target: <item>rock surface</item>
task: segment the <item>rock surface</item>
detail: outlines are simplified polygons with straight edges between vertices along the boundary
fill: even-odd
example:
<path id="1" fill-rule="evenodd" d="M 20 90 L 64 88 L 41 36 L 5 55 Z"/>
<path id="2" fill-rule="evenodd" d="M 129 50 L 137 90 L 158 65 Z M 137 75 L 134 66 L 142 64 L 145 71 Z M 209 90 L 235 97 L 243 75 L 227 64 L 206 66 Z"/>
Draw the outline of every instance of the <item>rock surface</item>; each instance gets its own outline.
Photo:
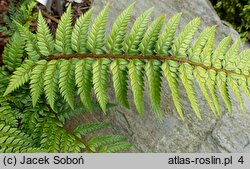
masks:
<path id="1" fill-rule="evenodd" d="M 131 110 L 125 109 L 118 106 L 109 110 L 108 115 L 104 116 L 101 112 L 88 116 L 84 115 L 75 119 L 75 123 L 79 123 L 87 121 L 104 120 L 109 121 L 113 127 L 109 130 L 113 133 L 126 135 L 134 146 L 129 152 L 250 152 L 250 104 L 248 99 L 244 96 L 246 104 L 246 112 L 242 114 L 239 106 L 232 93 L 233 99 L 233 116 L 229 117 L 222 100 L 220 100 L 222 107 L 223 116 L 217 120 L 213 114 L 201 93 L 198 87 L 196 87 L 198 102 L 201 113 L 204 120 L 202 121 L 198 120 L 194 114 L 189 102 L 183 86 L 180 83 L 180 96 L 182 103 L 186 121 L 182 122 L 177 115 L 171 96 L 171 93 L 165 78 L 163 78 L 162 91 L 162 109 L 165 115 L 162 123 L 157 120 L 155 115 L 151 108 L 148 93 L 148 86 L 146 83 L 146 90 L 144 94 L 145 110 L 145 115 L 143 119 L 140 118 L 132 102 L 132 95 L 130 90 L 129 95 L 131 102 Z M 218 43 L 221 39 L 227 35 L 231 35 L 233 39 L 238 39 L 239 35 L 236 31 L 222 24 L 222 23 L 208 0 L 159 0 L 155 1 L 149 0 L 138 0 L 132 15 L 133 22 L 137 16 L 150 7 L 154 6 L 153 18 L 166 13 L 168 18 L 178 12 L 182 12 L 182 18 L 179 28 L 183 28 L 190 20 L 196 17 L 201 17 L 202 22 L 198 32 L 200 32 L 206 27 L 214 25 L 218 25 L 216 36 L 216 43 Z M 124 0 L 120 1 L 110 0 L 94 0 L 95 12 L 100 11 L 107 2 L 110 2 L 110 13 L 109 18 L 108 29 L 109 31 L 116 16 L 134 0 Z M 110 87 L 109 95 L 111 100 L 115 98 L 112 87 Z"/>

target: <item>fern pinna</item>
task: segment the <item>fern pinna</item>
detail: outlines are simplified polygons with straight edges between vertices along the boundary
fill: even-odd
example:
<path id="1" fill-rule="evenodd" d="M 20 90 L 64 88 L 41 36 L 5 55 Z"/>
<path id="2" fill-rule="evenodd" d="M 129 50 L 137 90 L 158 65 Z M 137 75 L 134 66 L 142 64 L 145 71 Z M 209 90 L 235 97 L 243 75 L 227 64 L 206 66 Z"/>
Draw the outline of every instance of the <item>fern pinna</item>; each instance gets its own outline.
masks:
<path id="1" fill-rule="evenodd" d="M 55 39 L 52 35 L 41 14 L 39 12 L 37 33 L 33 34 L 27 29 L 17 23 L 19 34 L 25 42 L 25 49 L 28 56 L 21 66 L 17 64 L 16 69 L 5 92 L 5 96 L 29 81 L 33 105 L 37 105 L 40 95 L 44 92 L 50 106 L 54 110 L 55 98 L 58 92 L 63 96 L 72 109 L 74 108 L 74 92 L 76 87 L 82 102 L 87 108 L 91 110 L 92 87 L 102 110 L 106 113 L 106 105 L 108 101 L 108 84 L 109 70 L 112 74 L 112 79 L 117 101 L 123 106 L 129 108 L 128 93 L 128 81 L 130 81 L 135 105 L 141 117 L 144 111 L 143 95 L 145 86 L 144 75 L 148 78 L 150 100 L 154 111 L 159 119 L 162 119 L 161 104 L 161 87 L 163 76 L 165 76 L 172 93 L 173 101 L 180 118 L 184 120 L 178 89 L 179 77 L 185 88 L 192 107 L 197 117 L 202 119 L 196 99 L 194 80 L 197 81 L 204 96 L 216 117 L 221 115 L 221 110 L 217 92 L 217 86 L 230 114 L 232 113 L 232 104 L 229 92 L 229 87 L 231 88 L 244 111 L 244 104 L 241 95 L 241 89 L 250 98 L 249 86 L 250 82 L 250 49 L 239 52 L 240 42 L 236 41 L 230 47 L 231 37 L 225 37 L 214 50 L 214 41 L 216 26 L 204 29 L 192 45 L 193 38 L 200 25 L 200 18 L 192 19 L 177 36 L 176 32 L 181 16 L 181 12 L 170 18 L 164 27 L 165 15 L 157 17 L 147 28 L 153 8 L 147 10 L 138 17 L 127 36 L 126 32 L 135 3 L 133 3 L 120 14 L 115 21 L 109 35 L 105 37 L 105 27 L 108 19 L 109 3 L 98 15 L 90 25 L 93 8 L 78 18 L 72 27 L 71 5 L 62 16 L 57 28 Z M 10 62 L 5 61 L 8 67 L 13 68 Z M 12 52 L 19 53 L 14 48 Z"/>

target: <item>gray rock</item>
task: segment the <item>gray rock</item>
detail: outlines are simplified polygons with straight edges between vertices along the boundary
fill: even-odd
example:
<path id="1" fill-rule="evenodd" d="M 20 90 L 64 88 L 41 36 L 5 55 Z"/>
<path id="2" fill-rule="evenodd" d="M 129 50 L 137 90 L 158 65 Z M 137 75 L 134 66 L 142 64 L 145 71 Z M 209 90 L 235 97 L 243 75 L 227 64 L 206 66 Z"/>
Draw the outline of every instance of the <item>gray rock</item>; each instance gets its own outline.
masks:
<path id="1" fill-rule="evenodd" d="M 100 112 L 89 115 L 83 115 L 74 120 L 74 124 L 90 121 L 102 120 L 109 121 L 112 127 L 109 132 L 126 135 L 134 146 L 128 152 L 250 152 L 250 104 L 248 99 L 244 96 L 246 104 L 246 112 L 242 114 L 239 106 L 232 93 L 233 101 L 233 116 L 229 118 L 227 111 L 221 99 L 220 100 L 222 107 L 223 117 L 216 119 L 213 114 L 201 93 L 198 86 L 196 84 L 198 103 L 203 118 L 203 122 L 197 119 L 190 105 L 184 87 L 180 84 L 179 90 L 185 116 L 185 123 L 180 120 L 174 107 L 169 88 L 165 78 L 163 78 L 162 91 L 162 109 L 165 114 L 164 119 L 162 123 L 157 119 L 153 111 L 151 110 L 148 92 L 148 85 L 146 84 L 146 90 L 144 94 L 145 110 L 145 116 L 141 120 L 132 102 L 132 94 L 129 90 L 129 96 L 131 105 L 131 109 L 125 109 L 119 106 L 108 110 L 108 115 L 104 115 Z M 198 32 L 200 32 L 205 28 L 214 25 L 218 25 L 216 35 L 216 44 L 226 35 L 230 35 L 234 40 L 239 38 L 238 33 L 233 29 L 222 24 L 222 23 L 208 0 L 159 0 L 155 1 L 149 0 L 138 0 L 133 13 L 132 18 L 133 22 L 142 12 L 154 5 L 153 19 L 162 14 L 167 14 L 167 19 L 178 12 L 183 13 L 179 28 L 183 28 L 190 20 L 196 17 L 201 17 L 202 21 Z M 107 31 L 109 31 L 114 20 L 123 9 L 133 2 L 133 0 L 112 1 L 110 0 L 94 0 L 95 12 L 100 11 L 108 1 L 111 5 Z M 110 87 L 109 93 L 111 101 L 114 98 L 114 93 L 112 87 Z M 197 32 L 196 37 L 199 36 Z"/>

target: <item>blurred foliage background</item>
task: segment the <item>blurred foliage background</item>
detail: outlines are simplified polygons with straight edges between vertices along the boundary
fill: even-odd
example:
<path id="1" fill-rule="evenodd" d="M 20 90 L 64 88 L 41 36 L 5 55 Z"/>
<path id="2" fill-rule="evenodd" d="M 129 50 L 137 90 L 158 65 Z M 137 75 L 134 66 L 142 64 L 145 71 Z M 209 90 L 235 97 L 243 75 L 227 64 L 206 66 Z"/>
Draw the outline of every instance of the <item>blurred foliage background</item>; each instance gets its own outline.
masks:
<path id="1" fill-rule="evenodd" d="M 232 26 L 233 28 L 239 32 L 243 41 L 246 41 L 248 39 L 249 42 L 250 40 L 250 0 L 210 0 L 221 19 L 225 21 L 225 24 Z"/>

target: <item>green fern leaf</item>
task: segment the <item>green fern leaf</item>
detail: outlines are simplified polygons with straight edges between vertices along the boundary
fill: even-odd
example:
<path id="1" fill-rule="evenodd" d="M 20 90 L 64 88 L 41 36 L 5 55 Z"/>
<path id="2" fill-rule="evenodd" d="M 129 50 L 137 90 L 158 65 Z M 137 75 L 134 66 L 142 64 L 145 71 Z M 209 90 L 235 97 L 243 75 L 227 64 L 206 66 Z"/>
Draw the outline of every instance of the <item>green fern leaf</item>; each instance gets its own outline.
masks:
<path id="1" fill-rule="evenodd" d="M 22 61 L 23 54 L 24 50 L 24 41 L 22 37 L 17 33 L 15 33 L 12 37 L 10 41 L 9 41 L 7 45 L 4 49 L 3 56 L 3 63 L 7 66 L 8 70 L 13 71 L 18 67 L 21 65 Z"/>
<path id="2" fill-rule="evenodd" d="M 215 32 L 216 26 L 212 26 L 211 28 L 207 28 L 203 30 L 197 40 L 196 40 L 189 53 L 189 58 L 193 61 L 198 63 L 202 62 L 201 61 L 200 55 L 204 49 L 205 45 L 206 45 L 209 38 L 209 37 L 213 36 L 214 32 Z"/>
<path id="3" fill-rule="evenodd" d="M 145 32 L 146 27 L 153 9 L 154 8 L 151 8 L 147 10 L 137 18 L 133 25 L 129 34 L 126 39 L 126 40 L 124 44 L 124 50 L 127 54 L 132 55 L 136 55 L 140 53 L 139 49 L 139 45 L 142 39 Z"/>
<path id="4" fill-rule="evenodd" d="M 47 118 L 47 119 L 43 121 L 42 131 L 41 140 L 41 147 L 48 150 L 50 152 L 60 152 L 64 153 L 69 152 L 80 152 L 81 148 L 85 148 L 85 145 L 78 139 L 77 139 L 72 135 L 68 133 L 65 129 L 60 126 L 62 124 L 57 124 L 57 121 L 52 120 L 51 118 Z"/>
<path id="5" fill-rule="evenodd" d="M 109 135 L 105 136 L 99 136 L 93 137 L 88 140 L 88 147 L 94 152 L 96 152 L 100 146 L 106 145 L 108 144 L 112 144 L 114 143 L 127 141 L 127 138 L 123 136 L 117 135 Z"/>
<path id="6" fill-rule="evenodd" d="M 46 71 L 47 62 L 46 60 L 42 60 L 36 63 L 37 64 L 32 71 L 30 81 L 30 86 L 32 99 L 33 107 L 36 105 L 39 98 L 43 91 L 43 87 L 44 73 L 45 69 Z"/>
<path id="7" fill-rule="evenodd" d="M 110 60 L 105 58 L 103 58 L 95 61 L 94 62 L 92 68 L 93 66 L 93 80 L 94 90 L 98 101 L 104 113 L 106 112 L 106 106 L 108 97 L 107 95 L 108 71 L 109 66 L 110 62 Z"/>
<path id="8" fill-rule="evenodd" d="M 18 124 L 17 120 L 17 116 L 16 112 L 14 112 L 12 108 L 8 102 L 8 100 L 0 97 L 0 121 L 5 123 L 5 124 L 13 126 L 11 127 L 16 127 Z"/>
<path id="9" fill-rule="evenodd" d="M 107 39 L 106 47 L 109 52 L 113 54 L 121 54 L 123 53 L 122 46 L 123 48 L 123 43 L 126 33 L 127 26 L 130 19 L 131 13 L 134 7 L 135 3 L 135 2 L 128 7 L 119 15 L 114 23 L 109 36 Z"/>
<path id="10" fill-rule="evenodd" d="M 196 115 L 199 119 L 202 119 L 198 107 L 196 99 L 194 86 L 193 81 L 193 72 L 192 74 L 193 69 L 192 66 L 186 63 L 185 63 L 180 66 L 180 77 L 185 88 L 189 99 L 192 107 Z"/>
<path id="11" fill-rule="evenodd" d="M 74 59 L 70 59 L 72 60 L 61 60 L 59 67 L 60 67 L 59 84 L 60 92 L 64 98 L 70 106 L 73 110 L 74 108 L 74 86 L 75 76 L 74 78 L 75 72 L 75 66 L 76 60 Z"/>
<path id="12" fill-rule="evenodd" d="M 29 59 L 33 61 L 37 61 L 40 57 L 39 48 L 38 49 L 37 39 L 35 35 L 26 28 L 20 24 L 16 22 L 17 28 L 21 36 L 26 42 L 25 47 L 26 45 L 25 49 L 27 52 Z"/>
<path id="13" fill-rule="evenodd" d="M 62 134 L 60 130 L 59 131 L 57 125 L 51 124 L 50 120 L 49 122 L 45 121 L 44 123 L 45 123 L 43 127 L 41 138 L 41 147 L 47 149 L 48 149 L 49 152 L 53 153 L 60 152 L 60 139 L 59 141 L 61 134 Z"/>
<path id="14" fill-rule="evenodd" d="M 71 6 L 63 15 L 56 31 L 55 46 L 56 50 L 55 54 L 53 44 L 54 40 L 40 12 L 39 14 L 37 35 L 35 35 L 26 28 L 16 23 L 20 36 L 16 34 L 10 42 L 4 52 L 4 62 L 8 70 L 12 71 L 16 69 L 5 92 L 5 96 L 28 81 L 31 75 L 30 86 L 33 106 L 35 106 L 44 90 L 48 102 L 54 111 L 59 112 L 64 108 L 57 107 L 67 101 L 70 105 L 66 109 L 74 106 L 74 87 L 76 83 L 81 100 L 87 109 L 92 110 L 92 84 L 98 102 L 101 108 L 105 113 L 108 100 L 108 89 L 109 67 L 112 74 L 112 79 L 117 101 L 125 107 L 129 107 L 128 94 L 128 73 L 130 79 L 134 103 L 139 115 L 143 117 L 144 107 L 143 97 L 144 93 L 144 73 L 146 74 L 149 84 L 149 94 L 152 107 L 158 117 L 162 119 L 161 106 L 161 83 L 162 69 L 168 82 L 172 95 L 174 104 L 181 119 L 184 120 L 178 89 L 178 77 L 180 77 L 186 91 L 192 107 L 197 117 L 201 118 L 196 99 L 194 80 L 198 82 L 201 91 L 216 117 L 222 115 L 217 91 L 217 87 L 231 115 L 232 112 L 231 96 L 228 91 L 230 86 L 242 109 L 244 109 L 244 103 L 240 93 L 241 89 L 250 99 L 250 77 L 250 50 L 244 50 L 239 54 L 240 42 L 236 41 L 229 49 L 231 38 L 227 37 L 222 40 L 214 51 L 215 26 L 203 30 L 191 47 L 191 43 L 200 23 L 200 18 L 196 18 L 190 22 L 180 31 L 179 35 L 175 35 L 181 16 L 180 12 L 171 18 L 160 35 L 165 16 L 158 17 L 147 27 L 152 11 L 152 7 L 140 15 L 135 21 L 130 31 L 126 32 L 133 8 L 135 3 L 133 3 L 120 14 L 114 23 L 110 34 L 105 38 L 105 28 L 108 17 L 109 4 L 98 14 L 95 20 L 91 23 L 92 10 L 78 18 L 72 29 Z M 62 149 L 66 151 L 74 150 L 65 148 L 67 144 L 51 145 L 52 150 Z M 23 45 L 29 56 L 25 64 L 20 65 L 27 55 L 23 51 Z M 104 145 L 97 148 L 102 151 L 107 151 L 109 145 Z M 41 55 L 48 56 L 45 60 L 37 62 Z M 1 87 L 9 81 L 0 78 Z M 62 133 L 57 136 L 66 140 L 66 135 Z M 21 109 L 24 101 L 16 101 Z M 54 108 L 54 102 L 61 99 L 62 103 L 57 104 Z M 32 64 L 26 63 L 32 60 Z M 62 94 L 62 98 L 56 94 Z M 89 32 L 90 23 L 92 26 Z M 3 93 L 4 87 L 0 92 Z"/>
<path id="15" fill-rule="evenodd" d="M 134 100 L 134 101 L 136 108 L 140 115 L 142 117 L 144 113 L 143 93 L 144 89 L 144 78 L 143 80 L 144 72 L 144 65 L 143 61 L 137 59 L 130 61 L 130 63 L 128 65 L 129 73 L 131 84 Z"/>
<path id="16" fill-rule="evenodd" d="M 0 32 L 6 35 L 12 35 L 13 33 L 11 29 L 10 31 L 7 27 L 0 25 Z"/>
<path id="17" fill-rule="evenodd" d="M 104 40 L 105 34 L 105 28 L 108 16 L 109 6 L 109 4 L 107 4 L 103 10 L 97 15 L 96 19 L 95 19 L 88 37 L 87 43 L 87 47 L 92 53 L 97 54 L 103 54 L 104 52 L 103 48 L 105 44 Z"/>
<path id="18" fill-rule="evenodd" d="M 3 153 L 24 152 L 35 152 L 33 151 L 41 152 L 45 150 L 40 149 L 37 147 L 35 145 L 31 138 L 27 135 L 16 128 L 14 128 L 2 122 L 0 124 L 0 152 Z"/>
<path id="19" fill-rule="evenodd" d="M 85 136 L 85 135 L 93 132 L 99 130 L 107 128 L 109 126 L 108 124 L 103 122 L 98 122 L 100 123 L 83 124 L 79 125 L 75 128 L 73 132 L 74 132 L 74 134 L 80 138 L 82 137 L 80 136 Z"/>
<path id="20" fill-rule="evenodd" d="M 82 102 L 91 113 L 93 111 L 91 99 L 92 78 L 92 65 L 94 61 L 92 58 L 88 58 L 81 60 L 77 61 L 75 68 L 75 78 L 78 89 L 78 93 Z"/>
<path id="21" fill-rule="evenodd" d="M 39 122 L 40 114 L 40 112 L 36 111 L 31 111 L 29 108 L 27 109 L 22 113 L 24 113 L 24 117 L 23 115 L 21 123 L 22 124 L 21 128 L 25 130 L 27 134 L 35 134 L 33 135 L 32 135 L 32 139 L 33 139 L 35 143 L 39 144 L 40 142 L 40 135 L 36 132 L 35 128 L 37 127 L 37 123 Z M 36 108 L 31 109 L 33 110 Z"/>
<path id="22" fill-rule="evenodd" d="M 242 89 L 248 98 L 250 99 L 250 92 L 249 88 L 247 84 L 247 81 L 245 77 L 243 77 L 239 79 L 239 84 Z"/>
<path id="23" fill-rule="evenodd" d="M 71 47 L 71 43 L 72 25 L 72 13 L 71 6 L 70 4 L 66 11 L 62 16 L 60 21 L 58 25 L 58 27 L 56 31 L 56 37 L 55 46 L 56 50 L 62 53 L 66 54 L 70 54 L 72 51 Z"/>
<path id="24" fill-rule="evenodd" d="M 47 69 L 45 70 L 44 85 L 44 89 L 46 97 L 52 109 L 54 110 L 54 104 L 58 89 L 59 76 L 59 72 L 57 68 L 57 60 L 51 60 L 47 65 Z"/>
<path id="25" fill-rule="evenodd" d="M 240 72 L 244 74 L 249 75 L 250 71 L 249 73 L 250 65 L 250 49 L 249 49 L 242 51 L 239 55 L 235 61 L 235 66 L 239 71 L 240 69 Z M 250 79 L 249 77 L 248 79 Z"/>
<path id="26" fill-rule="evenodd" d="M 187 56 L 186 52 L 189 47 L 190 44 L 193 38 L 195 33 L 198 29 L 200 24 L 200 18 L 196 18 L 189 22 L 185 28 L 183 29 L 175 40 L 173 45 L 172 48 L 173 55 L 178 57 L 185 58 Z"/>
<path id="27" fill-rule="evenodd" d="M 206 66 L 211 66 L 212 64 L 212 58 L 211 60 L 212 56 L 214 43 L 215 31 L 215 29 L 211 31 L 211 34 L 207 41 L 207 42 L 203 50 L 200 55 L 200 57 L 201 63 L 205 65 Z"/>
<path id="28" fill-rule="evenodd" d="M 45 56 L 49 56 L 49 55 L 53 54 L 54 50 L 54 43 L 53 38 L 50 32 L 49 28 L 46 23 L 41 13 L 41 11 L 39 11 L 38 19 L 37 32 L 37 38 L 38 42 L 37 43 L 41 53 L 42 54 Z"/>
<path id="29" fill-rule="evenodd" d="M 156 44 L 155 49 L 157 54 L 160 55 L 169 55 L 169 50 L 170 50 L 173 43 L 174 38 L 179 21 L 181 17 L 181 13 L 179 13 L 170 18 L 162 33 L 159 38 Z"/>
<path id="30" fill-rule="evenodd" d="M 128 95 L 127 97 L 128 86 L 128 82 L 127 84 L 128 78 L 128 71 L 127 67 L 128 61 L 127 61 L 124 59 L 116 59 L 111 63 L 110 68 L 113 75 L 112 77 L 114 89 L 115 91 L 115 95 L 118 102 L 123 106 L 127 108 L 129 108 Z"/>
<path id="31" fill-rule="evenodd" d="M 216 109 L 211 98 L 210 99 L 210 95 L 208 93 L 206 86 L 206 80 L 208 75 L 205 69 L 204 69 L 200 67 L 196 67 L 194 70 L 194 75 L 199 85 L 202 92 L 210 107 L 215 116 L 217 117 L 217 114 Z"/>
<path id="32" fill-rule="evenodd" d="M 221 113 L 220 104 L 218 98 L 216 90 L 216 72 L 213 70 L 208 70 L 207 72 L 208 74 L 206 82 L 207 82 L 207 86 L 210 92 L 214 105 L 216 109 L 217 115 L 219 115 L 220 117 Z"/>
<path id="33" fill-rule="evenodd" d="M 151 60 L 145 65 L 145 69 L 146 73 L 149 83 L 149 90 L 150 98 L 153 110 L 156 114 L 159 119 L 161 120 L 163 119 L 163 115 L 162 114 L 160 105 L 161 95 L 161 76 L 162 78 L 161 69 L 161 62 L 157 60 Z"/>
<path id="34" fill-rule="evenodd" d="M 232 76 L 228 76 L 227 81 L 228 84 L 232 90 L 236 97 L 236 98 L 240 104 L 242 112 L 244 112 L 244 102 L 242 98 L 241 91 L 240 91 L 238 83 L 237 78 L 236 79 Z"/>
<path id="35" fill-rule="evenodd" d="M 71 41 L 71 45 L 72 49 L 78 53 L 82 54 L 87 52 L 88 51 L 86 46 L 87 42 L 87 36 L 90 23 L 92 14 L 93 12 L 93 8 L 89 10 L 83 15 L 83 13 L 77 20 L 75 24 L 72 32 Z"/>
<path id="36" fill-rule="evenodd" d="M 144 36 L 142 40 L 140 45 L 140 49 L 143 55 L 148 56 L 152 55 L 154 54 L 155 44 L 157 41 L 159 37 L 159 33 L 163 25 L 165 18 L 165 16 L 161 16 L 152 22 L 152 23 L 149 27 Z"/>
<path id="37" fill-rule="evenodd" d="M 228 92 L 227 83 L 227 75 L 223 72 L 219 72 L 217 76 L 216 77 L 216 82 L 222 97 L 222 98 L 226 105 L 230 114 L 232 114 L 232 105 L 230 97 Z"/>
<path id="38" fill-rule="evenodd" d="M 0 73 L 0 100 L 3 99 L 3 103 L 4 102 L 6 97 L 3 98 L 3 95 L 8 85 L 10 78 L 11 77 L 7 75 L 9 74 L 5 71 L 1 69 L 0 70 L 1 70 Z M 0 101 L 0 104 L 1 104 L 2 101 Z"/>
<path id="39" fill-rule="evenodd" d="M 8 95 L 8 94 L 17 89 L 25 83 L 28 82 L 29 78 L 30 78 L 32 69 L 34 65 L 34 62 L 30 60 L 25 60 L 25 62 L 20 66 L 22 67 L 17 68 L 10 80 L 10 82 L 4 94 L 4 96 Z"/>
<path id="40" fill-rule="evenodd" d="M 226 52 L 228 49 L 231 39 L 231 37 L 227 36 L 229 37 L 225 37 L 219 44 L 215 50 L 212 56 L 212 64 L 215 68 L 220 69 L 222 66 L 222 60 L 224 59 Z"/>
<path id="41" fill-rule="evenodd" d="M 179 96 L 178 83 L 178 78 L 177 80 L 178 74 L 177 76 L 179 65 L 177 62 L 169 60 L 170 61 L 165 61 L 162 65 L 162 69 L 164 72 L 164 74 L 168 82 L 168 84 L 170 88 L 172 94 L 172 98 L 177 111 L 181 119 L 184 121 L 183 110 L 182 112 L 181 104 Z"/>
<path id="42" fill-rule="evenodd" d="M 225 57 L 222 62 L 223 66 L 222 64 L 223 68 L 225 68 L 227 70 L 233 70 L 235 69 L 234 60 L 236 60 L 238 52 L 239 52 L 240 41 L 238 40 L 236 40 L 229 50 L 227 52 L 225 55 Z"/>

